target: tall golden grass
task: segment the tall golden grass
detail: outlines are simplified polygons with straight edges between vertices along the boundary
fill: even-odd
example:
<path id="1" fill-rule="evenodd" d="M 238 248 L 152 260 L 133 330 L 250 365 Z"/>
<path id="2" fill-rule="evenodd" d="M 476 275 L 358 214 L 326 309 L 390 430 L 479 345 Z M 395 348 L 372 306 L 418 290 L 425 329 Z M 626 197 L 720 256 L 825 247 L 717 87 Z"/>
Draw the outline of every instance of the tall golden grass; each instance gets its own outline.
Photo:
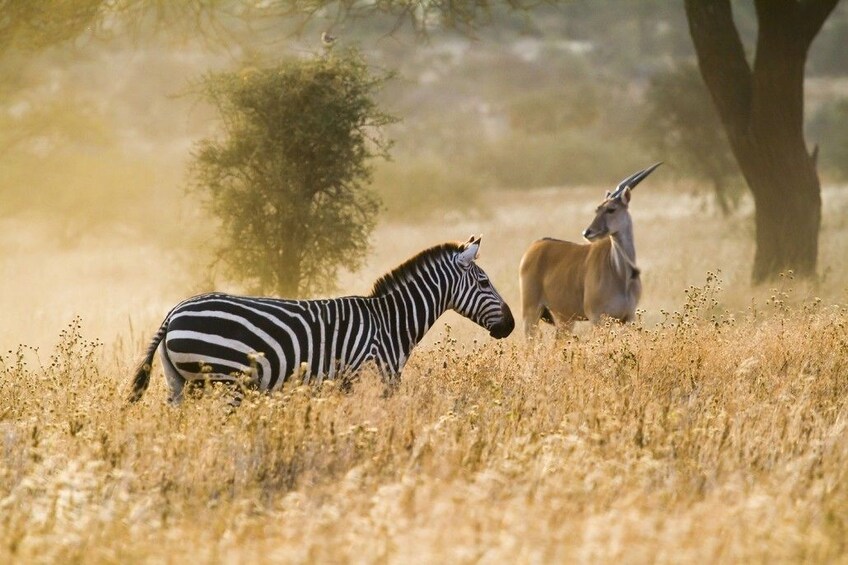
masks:
<path id="1" fill-rule="evenodd" d="M 4 356 L 0 369 L 0 561 L 106 562 L 149 561 L 366 562 L 600 562 L 831 561 L 848 555 L 848 309 L 815 301 L 790 307 L 780 295 L 735 316 L 718 310 L 713 277 L 702 287 L 689 287 L 687 301 L 655 326 L 608 326 L 562 341 L 461 344 L 448 331 L 413 357 L 395 394 L 385 399 L 376 375 L 365 373 L 347 395 L 331 384 L 317 388 L 293 383 L 279 394 L 251 396 L 236 412 L 228 413 L 226 391 L 212 391 L 177 408 L 167 406 L 161 377 L 139 405 L 125 406 L 122 395 L 129 359 L 103 359 L 101 344 L 83 339 L 78 321 L 64 330 L 53 356 L 31 363 L 23 349 Z"/>
<path id="2" fill-rule="evenodd" d="M 398 390 L 386 399 L 376 374 L 364 373 L 350 392 L 290 384 L 280 394 L 250 396 L 236 412 L 228 411 L 226 391 L 215 389 L 176 408 L 169 406 L 158 358 L 151 388 L 137 406 L 124 404 L 130 371 L 171 301 L 191 290 L 169 255 L 152 248 L 108 242 L 105 252 L 61 251 L 69 256 L 1 280 L 0 304 L 16 317 L 0 319 L 0 562 L 416 562 L 833 562 L 848 559 L 848 301 L 845 293 L 846 191 L 827 191 L 821 261 L 827 277 L 815 287 L 784 279 L 772 289 L 749 290 L 745 281 L 750 247 L 742 220 L 721 221 L 691 207 L 695 197 L 645 191 L 634 200 L 637 248 L 645 276 L 644 312 L 636 325 L 581 328 L 577 335 L 557 341 L 549 330 L 538 344 L 527 345 L 519 334 L 495 343 L 469 322 L 448 316 L 413 354 Z M 516 264 L 522 250 L 535 236 L 577 234 L 597 195 L 595 191 L 517 193 L 483 215 L 380 228 L 377 249 L 364 272 L 342 281 L 346 291 L 365 292 L 375 276 L 426 245 L 484 230 L 481 263 L 518 313 Z M 16 336 L 56 336 L 57 320 L 76 308 L 85 316 L 63 329 L 55 348 L 13 346 Z M 23 252 L 5 260 L 33 266 L 38 260 Z M 710 266 L 722 266 L 723 274 L 705 274 Z"/>

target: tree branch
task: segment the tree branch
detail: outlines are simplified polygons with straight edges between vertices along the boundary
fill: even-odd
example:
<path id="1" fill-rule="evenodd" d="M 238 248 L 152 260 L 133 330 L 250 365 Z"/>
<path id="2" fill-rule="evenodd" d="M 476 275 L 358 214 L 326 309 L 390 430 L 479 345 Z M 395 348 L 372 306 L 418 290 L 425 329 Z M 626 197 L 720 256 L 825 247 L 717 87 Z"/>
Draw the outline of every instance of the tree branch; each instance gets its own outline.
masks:
<path id="1" fill-rule="evenodd" d="M 719 114 L 732 140 L 738 138 L 747 125 L 750 114 L 752 87 L 751 69 L 745 56 L 744 48 L 735 25 L 729 0 L 685 0 L 685 8 L 691 34 L 697 55 L 701 74 L 710 92 Z"/>
<path id="2" fill-rule="evenodd" d="M 802 0 L 800 4 L 800 21 L 801 33 L 805 42 L 806 48 L 810 45 L 820 30 L 826 20 L 840 0 Z"/>

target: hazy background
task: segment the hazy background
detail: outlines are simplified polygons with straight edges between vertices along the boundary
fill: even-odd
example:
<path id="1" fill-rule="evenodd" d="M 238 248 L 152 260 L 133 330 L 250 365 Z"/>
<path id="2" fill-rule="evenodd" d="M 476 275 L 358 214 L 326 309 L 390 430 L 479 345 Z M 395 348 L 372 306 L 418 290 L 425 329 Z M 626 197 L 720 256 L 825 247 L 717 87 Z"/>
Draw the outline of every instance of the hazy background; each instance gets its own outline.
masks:
<path id="1" fill-rule="evenodd" d="M 384 109 L 403 119 L 386 133 L 396 141 L 392 162 L 377 165 L 374 186 L 386 203 L 365 269 L 341 278 L 338 294 L 365 294 L 376 277 L 419 250 L 443 241 L 484 233 L 481 263 L 518 314 L 517 265 L 529 242 L 544 235 L 577 240 L 604 191 L 623 177 L 665 157 L 645 142 L 648 110 L 644 95 L 652 77 L 694 57 L 682 3 L 577 1 L 518 14 L 496 13 L 471 36 L 436 30 L 424 38 L 387 16 L 344 22 L 318 17 L 302 28 L 290 20 L 236 21 L 224 17 L 213 26 L 195 26 L 191 22 L 115 21 L 68 44 L 38 52 L 11 52 L 0 63 L 0 347 L 52 344 L 59 329 L 76 315 L 82 316 L 85 335 L 124 347 L 133 359 L 172 304 L 193 293 L 214 289 L 240 291 L 209 268 L 216 221 L 205 215 L 196 195 L 186 193 L 186 169 L 195 142 L 216 132 L 216 117 L 193 92 L 203 73 L 259 65 L 282 56 L 321 54 L 320 32 L 327 29 L 339 37 L 339 47 L 359 46 L 373 66 L 398 72 L 379 98 Z M 707 270 L 722 269 L 727 308 L 746 308 L 754 297 L 767 300 L 771 289 L 749 290 L 748 281 L 753 252 L 753 207 L 746 195 L 730 218 L 721 217 L 709 190 L 675 162 L 668 162 L 637 190 L 632 206 L 639 261 L 645 276 L 645 320 L 656 320 L 681 302 L 686 285 L 702 283 Z M 796 290 L 797 294 L 817 294 L 832 302 L 846 302 L 846 244 L 848 240 L 848 191 L 833 150 L 838 132 L 848 127 L 836 109 L 848 99 L 848 6 L 840 3 L 813 44 L 807 66 L 806 107 L 810 143 L 819 142 L 824 204 L 818 286 Z M 750 45 L 756 20 L 750 5 L 736 5 L 737 24 Z"/>

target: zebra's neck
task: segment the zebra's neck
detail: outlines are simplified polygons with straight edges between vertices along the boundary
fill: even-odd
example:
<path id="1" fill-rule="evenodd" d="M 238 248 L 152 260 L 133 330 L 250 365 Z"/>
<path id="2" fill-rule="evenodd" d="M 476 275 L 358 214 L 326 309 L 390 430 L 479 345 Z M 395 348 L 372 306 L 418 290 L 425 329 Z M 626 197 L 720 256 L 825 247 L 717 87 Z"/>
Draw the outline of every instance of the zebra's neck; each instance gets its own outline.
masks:
<path id="1" fill-rule="evenodd" d="M 379 296 L 372 298 L 381 328 L 381 343 L 376 344 L 392 373 L 399 373 L 414 348 L 438 319 L 448 309 L 448 282 L 441 280 L 435 272 L 419 271 L 409 275 L 402 281 L 398 282 Z"/>

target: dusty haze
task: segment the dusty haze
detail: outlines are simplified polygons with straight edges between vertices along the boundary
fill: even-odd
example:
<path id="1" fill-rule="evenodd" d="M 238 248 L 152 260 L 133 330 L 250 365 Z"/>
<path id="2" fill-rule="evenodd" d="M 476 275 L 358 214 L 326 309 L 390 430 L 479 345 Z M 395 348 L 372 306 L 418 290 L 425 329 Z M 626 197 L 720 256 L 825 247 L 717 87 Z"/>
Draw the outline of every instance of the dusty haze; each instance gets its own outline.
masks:
<path id="1" fill-rule="evenodd" d="M 753 203 L 743 190 L 737 210 L 723 218 L 706 183 L 643 142 L 644 94 L 651 75 L 693 55 L 681 6 L 653 8 L 622 17 L 617 3 L 569 2 L 562 11 L 510 18 L 502 14 L 475 39 L 442 32 L 421 43 L 407 31 L 388 36 L 384 20 L 331 24 L 341 43 L 360 44 L 371 64 L 400 72 L 379 102 L 403 120 L 387 133 L 397 141 L 391 163 L 377 163 L 373 186 L 386 202 L 364 267 L 339 279 L 337 294 L 367 294 L 376 278 L 425 247 L 482 233 L 480 262 L 519 320 L 518 262 L 531 241 L 546 236 L 578 241 L 605 192 L 622 178 L 660 159 L 667 162 L 636 188 L 630 205 L 644 290 L 637 324 L 594 328 L 578 323 L 577 334 L 557 342 L 549 329 L 539 344 L 527 347 L 520 327 L 502 343 L 454 313 L 447 313 L 412 355 L 400 388 L 387 399 L 375 374 L 365 373 L 351 392 L 290 384 L 279 395 L 250 397 L 234 415 L 215 391 L 177 408 L 168 407 L 159 358 L 145 399 L 128 410 L 123 400 L 131 370 L 169 308 L 186 296 L 211 290 L 244 291 L 210 267 L 217 223 L 185 187 L 193 143 L 216 132 L 216 116 L 192 94 L 194 81 L 205 72 L 260 65 L 278 55 L 320 55 L 321 20 L 294 37 L 291 23 L 272 24 L 253 36 L 236 26 L 232 45 L 188 31 L 91 38 L 5 61 L 0 103 L 0 425 L 0 562 L 254 561 L 263 562 L 674 562 L 844 561 L 848 551 L 848 183 L 828 160 L 828 139 L 822 140 L 823 211 L 817 281 L 797 281 L 790 276 L 756 289 L 749 284 L 754 251 Z M 811 53 L 806 101 L 813 142 L 814 118 L 848 96 L 847 7 L 843 1 Z M 743 37 L 751 39 L 753 9 L 737 6 Z"/>

